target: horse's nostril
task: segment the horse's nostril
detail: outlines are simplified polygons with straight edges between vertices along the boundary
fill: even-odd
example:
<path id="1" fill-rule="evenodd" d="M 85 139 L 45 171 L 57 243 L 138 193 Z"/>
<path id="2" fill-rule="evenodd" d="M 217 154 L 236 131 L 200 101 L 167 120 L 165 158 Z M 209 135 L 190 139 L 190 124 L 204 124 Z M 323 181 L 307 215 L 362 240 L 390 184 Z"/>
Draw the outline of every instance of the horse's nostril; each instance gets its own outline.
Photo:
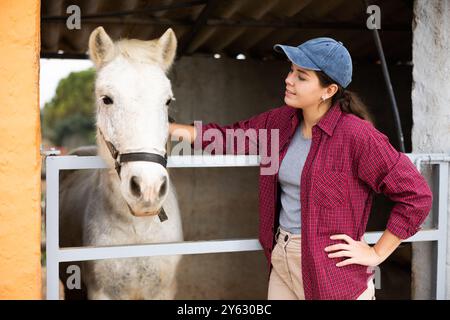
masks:
<path id="1" fill-rule="evenodd" d="M 135 176 L 133 176 L 130 180 L 130 188 L 131 192 L 135 197 L 139 198 L 141 195 L 141 190 L 140 186 L 138 182 L 138 178 Z"/>
<path id="2" fill-rule="evenodd" d="M 167 188 L 167 179 L 165 176 L 163 179 L 163 182 L 160 187 L 159 193 L 159 197 L 163 197 L 165 195 Z"/>

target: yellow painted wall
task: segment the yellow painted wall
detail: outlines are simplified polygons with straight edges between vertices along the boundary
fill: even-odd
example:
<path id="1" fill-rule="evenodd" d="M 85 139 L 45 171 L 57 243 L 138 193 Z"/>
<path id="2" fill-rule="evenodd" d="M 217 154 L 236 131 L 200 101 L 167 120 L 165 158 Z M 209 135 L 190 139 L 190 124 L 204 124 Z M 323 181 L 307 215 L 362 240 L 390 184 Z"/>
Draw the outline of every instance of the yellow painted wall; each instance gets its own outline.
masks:
<path id="1" fill-rule="evenodd" d="M 40 180 L 41 162 L 39 150 L 40 144 L 39 99 L 39 61 L 40 39 L 40 0 L 0 0 L 0 7 L 0 202 L 0 299 L 41 299 L 40 234 L 41 217 L 40 206 Z"/>

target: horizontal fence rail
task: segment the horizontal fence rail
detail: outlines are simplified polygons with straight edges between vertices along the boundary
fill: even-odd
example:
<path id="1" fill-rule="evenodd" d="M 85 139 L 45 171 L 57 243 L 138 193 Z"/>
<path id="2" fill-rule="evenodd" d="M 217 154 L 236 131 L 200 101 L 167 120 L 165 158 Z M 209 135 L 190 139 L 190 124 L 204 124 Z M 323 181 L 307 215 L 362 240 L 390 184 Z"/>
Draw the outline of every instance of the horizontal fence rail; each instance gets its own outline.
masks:
<path id="1" fill-rule="evenodd" d="M 154 256 L 216 253 L 254 251 L 262 250 L 259 241 L 255 239 L 235 239 L 200 241 L 187 241 L 175 243 L 159 243 L 101 247 L 59 248 L 59 171 L 71 169 L 96 169 L 107 168 L 104 162 L 99 156 L 46 156 L 46 163 L 46 252 L 47 274 L 47 299 L 55 300 L 59 298 L 59 263 L 62 262 Z M 438 191 L 437 208 L 433 208 L 438 218 L 438 223 L 435 228 L 423 230 L 402 242 L 434 241 L 437 245 L 436 278 L 436 299 L 445 299 L 446 277 L 445 269 L 446 265 L 448 178 L 448 164 L 450 157 L 444 154 L 406 154 L 420 171 L 422 164 L 437 165 L 439 170 L 434 183 Z M 229 155 L 214 156 L 208 155 L 191 155 L 189 156 L 169 156 L 167 167 L 176 168 L 238 167 L 246 167 L 259 166 L 259 156 Z M 382 235 L 382 232 L 365 232 L 364 239 L 370 244 L 375 244 Z"/>

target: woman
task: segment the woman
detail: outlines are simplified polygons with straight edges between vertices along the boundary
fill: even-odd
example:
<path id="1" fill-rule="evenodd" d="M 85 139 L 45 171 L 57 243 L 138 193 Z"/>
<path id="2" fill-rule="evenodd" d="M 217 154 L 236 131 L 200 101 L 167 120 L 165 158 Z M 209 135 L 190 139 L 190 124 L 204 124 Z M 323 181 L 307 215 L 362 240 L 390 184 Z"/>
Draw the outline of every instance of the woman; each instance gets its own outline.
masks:
<path id="1" fill-rule="evenodd" d="M 430 211 L 432 203 L 432 194 L 426 182 L 406 155 L 395 150 L 386 136 L 377 130 L 372 124 L 365 107 L 355 95 L 345 89 L 352 80 L 352 61 L 349 53 L 342 43 L 329 38 L 315 38 L 295 47 L 276 45 L 274 49 L 284 52 L 293 65 L 286 78 L 285 105 L 229 126 L 212 125 L 194 126 L 171 124 L 169 131 L 172 136 L 189 140 L 194 146 L 205 148 L 208 144 L 202 133 L 214 129 L 223 137 L 223 145 L 227 145 L 227 130 L 234 129 L 251 130 L 269 130 L 278 134 L 269 134 L 268 140 L 263 140 L 254 135 L 246 143 L 243 153 L 249 153 L 250 144 L 266 144 L 273 139 L 279 139 L 278 148 L 269 151 L 279 157 L 280 168 L 275 174 L 263 174 L 261 165 L 259 198 L 260 206 L 259 239 L 268 260 L 270 273 L 268 299 L 375 299 L 373 268 L 379 265 L 396 249 L 403 239 L 409 238 L 417 232 Z M 373 192 L 382 193 L 395 202 L 386 229 L 377 243 L 370 247 L 363 239 L 373 199 Z"/>

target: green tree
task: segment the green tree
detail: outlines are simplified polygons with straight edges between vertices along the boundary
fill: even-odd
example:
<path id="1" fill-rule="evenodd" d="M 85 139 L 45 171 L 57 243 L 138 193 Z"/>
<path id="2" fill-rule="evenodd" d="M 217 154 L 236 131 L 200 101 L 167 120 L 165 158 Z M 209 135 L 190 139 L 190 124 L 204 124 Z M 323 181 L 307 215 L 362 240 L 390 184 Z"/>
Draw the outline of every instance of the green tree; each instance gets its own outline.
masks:
<path id="1" fill-rule="evenodd" d="M 84 144 L 95 144 L 95 109 L 94 92 L 95 72 L 92 68 L 83 71 L 70 73 L 66 78 L 60 80 L 57 87 L 55 95 L 51 100 L 45 104 L 42 113 L 42 126 L 43 136 L 56 145 L 71 148 L 75 147 L 71 145 L 64 145 L 65 142 L 76 136 L 78 141 L 80 141 Z"/>

